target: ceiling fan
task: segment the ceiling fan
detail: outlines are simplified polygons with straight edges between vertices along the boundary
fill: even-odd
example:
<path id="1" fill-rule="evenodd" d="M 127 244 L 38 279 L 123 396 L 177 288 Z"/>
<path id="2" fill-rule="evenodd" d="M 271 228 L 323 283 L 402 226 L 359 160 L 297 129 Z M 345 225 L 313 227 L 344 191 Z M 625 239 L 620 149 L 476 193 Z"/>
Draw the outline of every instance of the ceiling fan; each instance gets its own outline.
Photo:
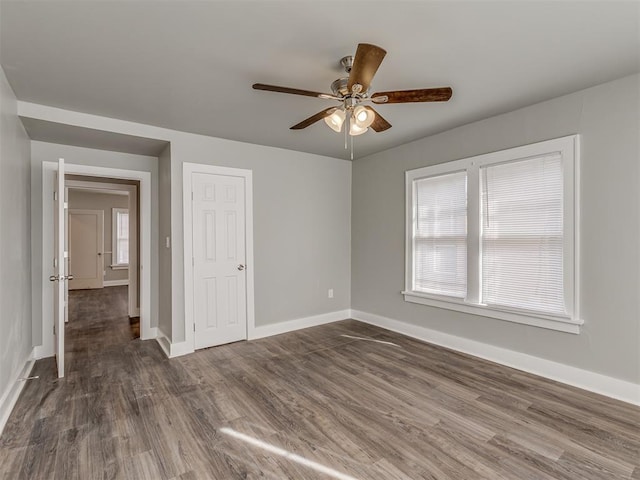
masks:
<path id="1" fill-rule="evenodd" d="M 344 57 L 339 61 L 349 76 L 334 81 L 331 85 L 332 94 L 257 83 L 253 85 L 253 89 L 314 97 L 322 99 L 334 100 L 340 102 L 340 106 L 327 108 L 291 127 L 294 130 L 304 129 L 322 119 L 333 131 L 340 132 L 345 123 L 345 136 L 347 132 L 351 137 L 363 134 L 370 128 L 376 132 L 381 132 L 391 128 L 391 124 L 366 103 L 383 104 L 448 101 L 452 94 L 452 89 L 448 87 L 369 93 L 372 80 L 386 54 L 385 50 L 372 44 L 362 43 L 358 45 L 355 57 L 349 56 Z"/>

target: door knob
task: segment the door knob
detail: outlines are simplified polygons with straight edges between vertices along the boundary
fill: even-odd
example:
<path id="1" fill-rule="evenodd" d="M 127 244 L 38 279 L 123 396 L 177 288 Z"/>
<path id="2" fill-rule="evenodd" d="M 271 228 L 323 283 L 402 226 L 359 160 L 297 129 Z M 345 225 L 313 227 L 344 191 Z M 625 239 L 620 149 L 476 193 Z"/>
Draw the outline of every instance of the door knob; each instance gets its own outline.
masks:
<path id="1" fill-rule="evenodd" d="M 239 271 L 243 271 L 245 269 L 245 265 L 240 264 L 240 265 L 237 266 L 237 268 Z"/>
<path id="2" fill-rule="evenodd" d="M 66 279 L 69 280 L 73 280 L 74 278 L 73 274 L 70 274 L 66 276 Z"/>
<path id="3" fill-rule="evenodd" d="M 58 281 L 59 279 L 58 275 L 52 275 L 49 277 L 49 281 L 54 282 L 54 281 Z"/>

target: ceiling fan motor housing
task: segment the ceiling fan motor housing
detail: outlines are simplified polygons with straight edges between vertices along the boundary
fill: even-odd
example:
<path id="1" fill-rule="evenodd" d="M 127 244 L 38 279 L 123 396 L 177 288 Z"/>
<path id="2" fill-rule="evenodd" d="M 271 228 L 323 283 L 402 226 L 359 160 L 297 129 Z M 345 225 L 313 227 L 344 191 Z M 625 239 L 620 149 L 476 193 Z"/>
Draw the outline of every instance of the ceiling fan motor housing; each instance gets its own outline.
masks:
<path id="1" fill-rule="evenodd" d="M 348 84 L 349 78 L 347 77 L 336 79 L 331 85 L 331 89 L 334 95 L 341 97 L 345 97 L 352 93 L 348 88 Z M 353 65 L 354 57 L 352 56 L 346 56 L 341 58 L 340 65 L 344 68 L 346 73 L 350 74 Z"/>
<path id="2" fill-rule="evenodd" d="M 335 96 L 344 97 L 349 94 L 348 83 L 348 77 L 343 77 L 345 78 L 340 78 L 334 81 L 331 85 L 331 89 Z"/>
<path id="3" fill-rule="evenodd" d="M 351 71 L 353 63 L 353 56 L 345 56 L 340 60 L 340 64 L 344 67 L 345 71 L 349 74 Z"/>

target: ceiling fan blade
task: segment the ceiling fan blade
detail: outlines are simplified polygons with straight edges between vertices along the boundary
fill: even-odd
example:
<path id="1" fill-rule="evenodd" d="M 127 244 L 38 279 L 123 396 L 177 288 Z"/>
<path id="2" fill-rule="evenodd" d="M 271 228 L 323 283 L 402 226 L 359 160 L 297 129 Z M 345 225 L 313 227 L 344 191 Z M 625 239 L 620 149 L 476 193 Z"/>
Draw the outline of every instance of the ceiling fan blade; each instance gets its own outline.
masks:
<path id="1" fill-rule="evenodd" d="M 381 132 L 387 130 L 393 126 L 385 119 L 375 110 L 371 107 L 367 106 L 365 108 L 375 114 L 375 118 L 373 122 L 369 127 L 376 132 Z"/>
<path id="2" fill-rule="evenodd" d="M 337 107 L 330 107 L 314 115 L 289 128 L 295 130 L 303 129 L 309 126 L 326 117 L 335 111 Z"/>
<path id="3" fill-rule="evenodd" d="M 313 97 L 324 99 L 341 100 L 334 95 L 298 89 L 264 84 L 257 83 L 252 85 L 253 89 L 283 93 Z"/>
<path id="4" fill-rule="evenodd" d="M 399 91 L 381 92 L 377 92 L 371 95 L 371 100 L 375 103 L 381 104 L 396 103 L 427 102 L 433 102 L 448 101 L 452 95 L 452 89 L 449 87 L 443 87 L 439 88 L 421 89 Z"/>
<path id="5" fill-rule="evenodd" d="M 349 77 L 348 84 L 349 92 L 352 92 L 352 86 L 359 83 L 362 87 L 362 92 L 366 92 L 369 87 L 371 82 L 383 59 L 386 54 L 385 50 L 377 46 L 364 43 L 358 45 Z"/>

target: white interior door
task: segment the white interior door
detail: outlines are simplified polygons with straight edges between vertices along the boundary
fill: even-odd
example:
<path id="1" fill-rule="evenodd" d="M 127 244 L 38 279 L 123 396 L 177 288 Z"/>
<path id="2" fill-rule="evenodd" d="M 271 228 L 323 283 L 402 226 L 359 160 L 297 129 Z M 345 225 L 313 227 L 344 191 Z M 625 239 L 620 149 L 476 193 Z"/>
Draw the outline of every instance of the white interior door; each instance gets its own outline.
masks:
<path id="1" fill-rule="evenodd" d="M 192 173 L 193 208 L 193 265 L 195 348 L 203 348 L 246 339 L 247 321 L 245 221 L 245 181 L 243 177 L 198 173 Z"/>
<path id="2" fill-rule="evenodd" d="M 54 183 L 54 273 L 50 278 L 54 285 L 54 334 L 55 352 L 58 374 L 59 379 L 64 377 L 64 334 L 65 312 L 65 282 L 66 278 L 65 263 L 65 224 L 64 226 L 66 204 L 65 199 L 64 174 L 64 160 L 59 158 Z"/>
<path id="3" fill-rule="evenodd" d="M 68 227 L 69 235 L 69 270 L 73 275 L 73 279 L 69 281 L 69 289 L 92 289 L 103 288 L 104 280 L 104 268 L 103 251 L 104 237 L 103 233 L 104 227 L 104 210 L 89 210 L 73 209 L 68 212 L 69 223 Z"/>
<path id="4" fill-rule="evenodd" d="M 68 272 L 70 272 L 69 263 L 69 208 L 65 208 L 64 213 L 64 240 L 65 262 L 64 268 L 67 276 L 67 280 L 64 284 L 64 322 L 68 324 L 69 318 L 69 282 L 73 279 L 73 275 Z M 68 205 L 69 198 L 68 191 L 69 190 L 66 186 L 66 181 L 65 179 L 64 199 L 65 205 Z"/>

